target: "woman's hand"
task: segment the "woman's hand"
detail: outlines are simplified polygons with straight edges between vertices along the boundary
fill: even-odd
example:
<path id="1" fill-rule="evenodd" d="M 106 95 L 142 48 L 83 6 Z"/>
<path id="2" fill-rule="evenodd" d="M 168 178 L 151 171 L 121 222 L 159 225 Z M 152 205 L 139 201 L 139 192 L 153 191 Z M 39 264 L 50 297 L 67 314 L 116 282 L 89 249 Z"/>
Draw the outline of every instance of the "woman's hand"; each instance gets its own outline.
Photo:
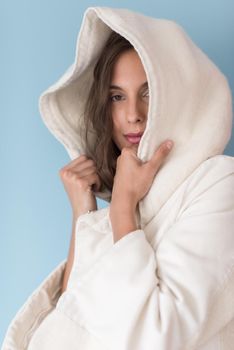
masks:
<path id="1" fill-rule="evenodd" d="M 112 200 L 114 201 L 118 200 L 127 201 L 131 205 L 136 206 L 141 199 L 146 195 L 149 190 L 151 186 L 155 176 L 162 164 L 164 160 L 169 153 L 170 149 L 166 147 L 168 141 L 164 141 L 155 152 L 151 159 L 147 162 L 143 162 L 137 157 L 135 148 L 131 147 L 124 147 L 120 155 L 117 160 L 116 173 L 114 178 L 114 182 L 112 194 Z M 172 144 L 173 147 L 173 141 Z"/>
<path id="2" fill-rule="evenodd" d="M 96 210 L 97 206 L 96 199 L 92 191 L 92 186 L 94 186 L 94 190 L 97 191 L 101 188 L 101 181 L 99 176 L 97 173 L 97 169 L 95 163 L 92 159 L 87 158 L 85 155 L 82 155 L 72 161 L 67 165 L 61 169 L 60 168 L 59 174 L 69 198 L 73 212 L 73 216 L 75 219 L 80 215 L 87 212 L 89 210 Z"/>
<path id="3" fill-rule="evenodd" d="M 121 154 L 117 160 L 116 173 L 114 179 L 114 183 L 112 193 L 112 197 L 110 205 L 110 217 L 113 233 L 114 243 L 122 237 L 129 233 L 138 229 L 136 217 L 136 208 L 138 203 L 148 192 L 151 186 L 155 176 L 167 155 L 169 154 L 170 149 L 166 147 L 166 142 L 163 142 L 149 161 L 143 162 L 137 157 L 135 148 L 123 148 Z"/>

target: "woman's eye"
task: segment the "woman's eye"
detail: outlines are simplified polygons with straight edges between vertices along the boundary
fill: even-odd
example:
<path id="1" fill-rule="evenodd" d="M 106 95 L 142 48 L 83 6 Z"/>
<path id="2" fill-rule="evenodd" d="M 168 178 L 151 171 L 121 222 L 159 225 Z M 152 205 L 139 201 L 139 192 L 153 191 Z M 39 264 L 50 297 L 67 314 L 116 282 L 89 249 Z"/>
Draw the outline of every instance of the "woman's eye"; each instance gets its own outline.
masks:
<path id="1" fill-rule="evenodd" d="M 111 101 L 116 102 L 114 101 L 118 101 L 123 97 L 121 95 L 114 95 L 110 97 Z"/>
<path id="2" fill-rule="evenodd" d="M 145 90 L 147 91 L 143 93 L 143 97 L 149 97 L 149 90 Z"/>

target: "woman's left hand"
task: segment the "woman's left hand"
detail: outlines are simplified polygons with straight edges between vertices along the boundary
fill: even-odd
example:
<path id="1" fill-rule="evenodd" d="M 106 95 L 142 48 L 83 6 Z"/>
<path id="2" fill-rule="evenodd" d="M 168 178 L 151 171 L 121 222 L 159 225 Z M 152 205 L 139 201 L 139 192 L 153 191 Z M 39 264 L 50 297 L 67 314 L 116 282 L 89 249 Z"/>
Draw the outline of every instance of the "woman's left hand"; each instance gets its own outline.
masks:
<path id="1" fill-rule="evenodd" d="M 155 176 L 167 155 L 168 155 L 171 149 L 167 148 L 167 143 L 169 140 L 163 142 L 155 152 L 150 160 L 146 162 L 143 162 L 137 157 L 135 147 L 124 147 L 121 152 L 121 155 L 117 158 L 116 173 L 114 179 L 114 183 L 112 191 L 112 201 L 120 203 L 129 203 L 131 206 L 136 207 L 139 201 L 146 195 L 149 190 L 151 186 Z M 172 144 L 173 147 L 173 141 Z"/>

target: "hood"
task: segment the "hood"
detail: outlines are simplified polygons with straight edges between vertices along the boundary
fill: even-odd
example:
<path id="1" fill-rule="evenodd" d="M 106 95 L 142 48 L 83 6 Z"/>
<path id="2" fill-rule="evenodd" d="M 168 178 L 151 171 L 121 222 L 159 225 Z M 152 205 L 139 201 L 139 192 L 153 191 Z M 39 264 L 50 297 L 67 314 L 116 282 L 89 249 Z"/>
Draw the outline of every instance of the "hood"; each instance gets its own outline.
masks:
<path id="1" fill-rule="evenodd" d="M 93 69 L 102 49 L 112 30 L 117 32 L 128 40 L 134 47 L 140 57 L 147 76 L 150 94 L 147 123 L 145 130 L 138 147 L 137 155 L 143 161 L 148 161 L 162 142 L 168 138 L 174 140 L 174 146 L 165 162 L 156 175 L 155 179 L 148 193 L 139 203 L 139 210 L 142 226 L 149 222 L 158 212 L 182 182 L 205 160 L 218 154 L 222 154 L 231 136 L 232 124 L 232 107 L 231 94 L 227 80 L 211 60 L 196 45 L 185 32 L 181 26 L 170 20 L 153 18 L 124 8 L 98 7 L 88 7 L 85 12 L 77 39 L 75 59 L 73 63 L 66 71 L 59 80 L 42 93 L 39 99 L 39 107 L 42 118 L 45 124 L 58 141 L 62 143 L 72 160 L 84 153 L 85 149 L 79 132 L 82 127 L 79 123 L 86 98 L 86 94 L 91 85 Z M 96 196 L 109 202 L 112 194 L 105 188 L 102 192 L 95 192 Z"/>

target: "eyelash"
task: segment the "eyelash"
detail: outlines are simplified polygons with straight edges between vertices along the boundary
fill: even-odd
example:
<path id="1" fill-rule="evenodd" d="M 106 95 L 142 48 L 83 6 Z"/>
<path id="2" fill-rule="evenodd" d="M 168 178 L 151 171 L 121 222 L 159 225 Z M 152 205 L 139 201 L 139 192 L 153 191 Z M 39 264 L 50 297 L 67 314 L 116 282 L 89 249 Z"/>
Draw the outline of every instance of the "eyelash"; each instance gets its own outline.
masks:
<path id="1" fill-rule="evenodd" d="M 120 96 L 121 98 L 121 95 L 112 95 L 114 96 L 110 96 L 111 103 L 112 102 L 116 102 L 116 100 L 115 100 L 112 99 Z M 117 100 L 117 102 L 118 101 L 120 100 Z"/>
<path id="2" fill-rule="evenodd" d="M 110 96 L 110 98 L 111 102 L 115 102 L 120 101 L 119 99 L 115 100 L 113 100 L 113 98 L 121 96 L 120 97 L 122 96 L 117 94 L 116 95 Z M 149 95 L 149 91 L 147 89 L 146 94 L 147 95 Z M 144 96 L 142 97 L 150 97 L 148 96 L 142 95 Z"/>

